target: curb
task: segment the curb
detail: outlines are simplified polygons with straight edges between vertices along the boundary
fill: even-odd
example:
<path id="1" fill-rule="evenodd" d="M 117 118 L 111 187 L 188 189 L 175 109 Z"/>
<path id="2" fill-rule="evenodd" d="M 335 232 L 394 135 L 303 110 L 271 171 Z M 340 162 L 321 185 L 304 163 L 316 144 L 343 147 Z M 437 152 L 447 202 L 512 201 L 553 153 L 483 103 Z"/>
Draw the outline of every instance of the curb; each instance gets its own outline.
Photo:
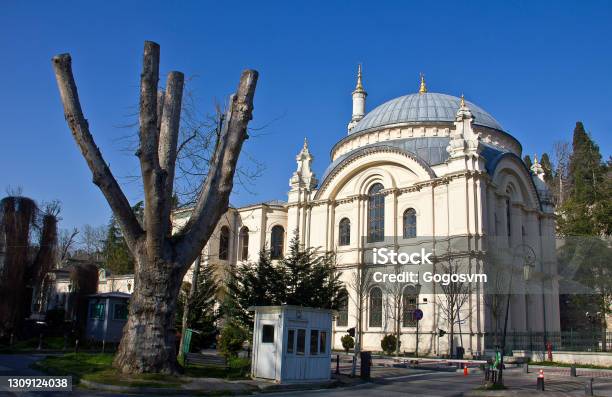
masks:
<path id="1" fill-rule="evenodd" d="M 92 389 L 115 392 L 144 394 L 165 395 L 182 394 L 189 392 L 183 389 L 164 388 L 136 387 L 113 385 L 102 384 L 95 382 L 89 381 L 85 379 L 80 379 L 79 384 L 87 387 Z"/>

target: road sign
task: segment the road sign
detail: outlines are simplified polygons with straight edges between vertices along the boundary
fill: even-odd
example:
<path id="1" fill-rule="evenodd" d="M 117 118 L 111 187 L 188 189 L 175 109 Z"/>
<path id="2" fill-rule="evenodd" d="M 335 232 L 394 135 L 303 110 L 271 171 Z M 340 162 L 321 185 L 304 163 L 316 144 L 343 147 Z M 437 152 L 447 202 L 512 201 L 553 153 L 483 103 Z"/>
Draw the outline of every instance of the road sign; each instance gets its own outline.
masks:
<path id="1" fill-rule="evenodd" d="M 418 321 L 422 319 L 423 317 L 423 311 L 420 309 L 415 309 L 413 313 L 414 319 Z"/>

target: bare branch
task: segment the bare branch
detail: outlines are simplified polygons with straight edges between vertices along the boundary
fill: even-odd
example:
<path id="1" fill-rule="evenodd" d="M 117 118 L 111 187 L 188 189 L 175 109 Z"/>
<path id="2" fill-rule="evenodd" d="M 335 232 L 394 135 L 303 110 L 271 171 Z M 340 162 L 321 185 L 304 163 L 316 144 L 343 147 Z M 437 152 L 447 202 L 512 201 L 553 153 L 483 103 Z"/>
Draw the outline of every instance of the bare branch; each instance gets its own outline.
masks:
<path id="1" fill-rule="evenodd" d="M 198 254 L 200 249 L 208 239 L 220 217 L 227 209 L 237 162 L 243 142 L 248 138 L 247 131 L 247 124 L 252 119 L 253 101 L 258 75 L 255 70 L 247 70 L 242 73 L 237 93 L 231 97 L 228 111 L 210 165 L 208 176 L 199 194 L 193 213 L 184 228 L 178 233 L 176 251 L 185 257 L 182 263 L 192 263 Z"/>
<path id="2" fill-rule="evenodd" d="M 167 223 L 163 226 L 168 236 L 171 234 L 170 214 L 172 207 L 172 198 L 177 150 L 180 122 L 184 76 L 181 72 L 170 72 L 168 76 L 160 129 L 159 146 L 158 152 L 161 169 L 165 172 L 165 194 L 162 211 L 162 221 Z"/>
<path id="3" fill-rule="evenodd" d="M 129 203 L 104 159 L 89 130 L 89 125 L 82 112 L 77 90 L 72 71 L 70 54 L 62 54 L 53 57 L 52 62 L 64 110 L 65 118 L 72 132 L 73 136 L 83 155 L 93 175 L 93 183 L 97 185 L 104 195 L 112 210 L 116 215 L 127 242 L 132 245 L 143 235 L 143 231 L 131 208 Z"/>

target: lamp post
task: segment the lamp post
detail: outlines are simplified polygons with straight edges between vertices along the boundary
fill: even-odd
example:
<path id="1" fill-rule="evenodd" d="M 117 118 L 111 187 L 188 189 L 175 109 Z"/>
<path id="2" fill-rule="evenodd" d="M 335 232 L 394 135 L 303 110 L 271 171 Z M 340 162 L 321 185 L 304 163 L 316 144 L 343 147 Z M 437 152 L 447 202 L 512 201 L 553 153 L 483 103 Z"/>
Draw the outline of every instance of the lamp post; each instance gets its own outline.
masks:
<path id="1" fill-rule="evenodd" d="M 536 258 L 534 249 L 525 244 L 521 244 L 513 249 L 514 254 L 513 257 L 520 257 L 523 261 L 523 277 L 525 281 L 528 281 L 531 276 Z M 509 313 L 510 300 L 512 288 L 513 275 L 514 271 L 514 267 L 513 264 L 510 273 L 510 277 L 507 298 L 503 333 L 501 349 L 499 364 L 499 373 L 496 384 L 503 385 L 503 375 L 504 359 Z"/>
<path id="2" fill-rule="evenodd" d="M 419 355 L 419 325 L 420 319 L 415 319 L 416 321 L 416 343 L 415 356 L 418 357 Z M 420 283 L 420 272 L 419 274 L 419 282 L 415 285 L 416 291 L 416 310 L 419 310 L 420 293 L 422 285 Z"/>

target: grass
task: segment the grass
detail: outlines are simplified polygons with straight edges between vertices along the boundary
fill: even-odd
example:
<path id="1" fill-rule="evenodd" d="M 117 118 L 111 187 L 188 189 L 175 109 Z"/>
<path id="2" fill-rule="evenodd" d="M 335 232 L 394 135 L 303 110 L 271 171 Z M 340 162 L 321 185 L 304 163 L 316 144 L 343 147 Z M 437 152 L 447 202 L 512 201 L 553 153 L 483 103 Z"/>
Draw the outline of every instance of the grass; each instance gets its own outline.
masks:
<path id="1" fill-rule="evenodd" d="M 189 365 L 185 368 L 185 375 L 191 377 L 198 377 L 221 378 L 229 380 L 234 380 L 247 379 L 250 372 L 250 359 L 244 358 L 230 358 L 228 362 L 230 368 L 224 368 L 216 366 L 211 366 Z"/>
<path id="2" fill-rule="evenodd" d="M 126 375 L 118 373 L 112 366 L 113 354 L 106 354 L 71 353 L 61 356 L 49 356 L 33 365 L 37 369 L 53 375 L 66 375 L 73 376 L 73 380 L 76 384 L 82 379 L 98 383 L 135 387 L 178 387 L 185 382 L 174 376 L 168 375 L 154 374 Z"/>
<path id="3" fill-rule="evenodd" d="M 113 354 L 70 353 L 60 356 L 49 356 L 33 364 L 33 367 L 51 375 L 64 375 L 73 376 L 73 383 L 78 383 L 81 379 L 103 384 L 136 387 L 148 387 L 177 388 L 190 381 L 179 376 L 158 374 L 149 374 L 127 375 L 122 374 L 112 367 Z M 185 370 L 185 377 L 195 377 L 220 378 L 230 380 L 247 379 L 250 367 L 250 360 L 242 358 L 230 358 L 228 369 L 220 367 L 208 366 L 195 366 L 189 365 Z"/>
<path id="4" fill-rule="evenodd" d="M 597 369 L 601 369 L 612 370 L 612 366 L 603 366 L 587 364 L 573 364 L 565 363 L 550 361 L 543 361 L 539 362 L 530 362 L 529 365 L 561 367 L 570 367 L 575 366 L 578 368 Z"/>

